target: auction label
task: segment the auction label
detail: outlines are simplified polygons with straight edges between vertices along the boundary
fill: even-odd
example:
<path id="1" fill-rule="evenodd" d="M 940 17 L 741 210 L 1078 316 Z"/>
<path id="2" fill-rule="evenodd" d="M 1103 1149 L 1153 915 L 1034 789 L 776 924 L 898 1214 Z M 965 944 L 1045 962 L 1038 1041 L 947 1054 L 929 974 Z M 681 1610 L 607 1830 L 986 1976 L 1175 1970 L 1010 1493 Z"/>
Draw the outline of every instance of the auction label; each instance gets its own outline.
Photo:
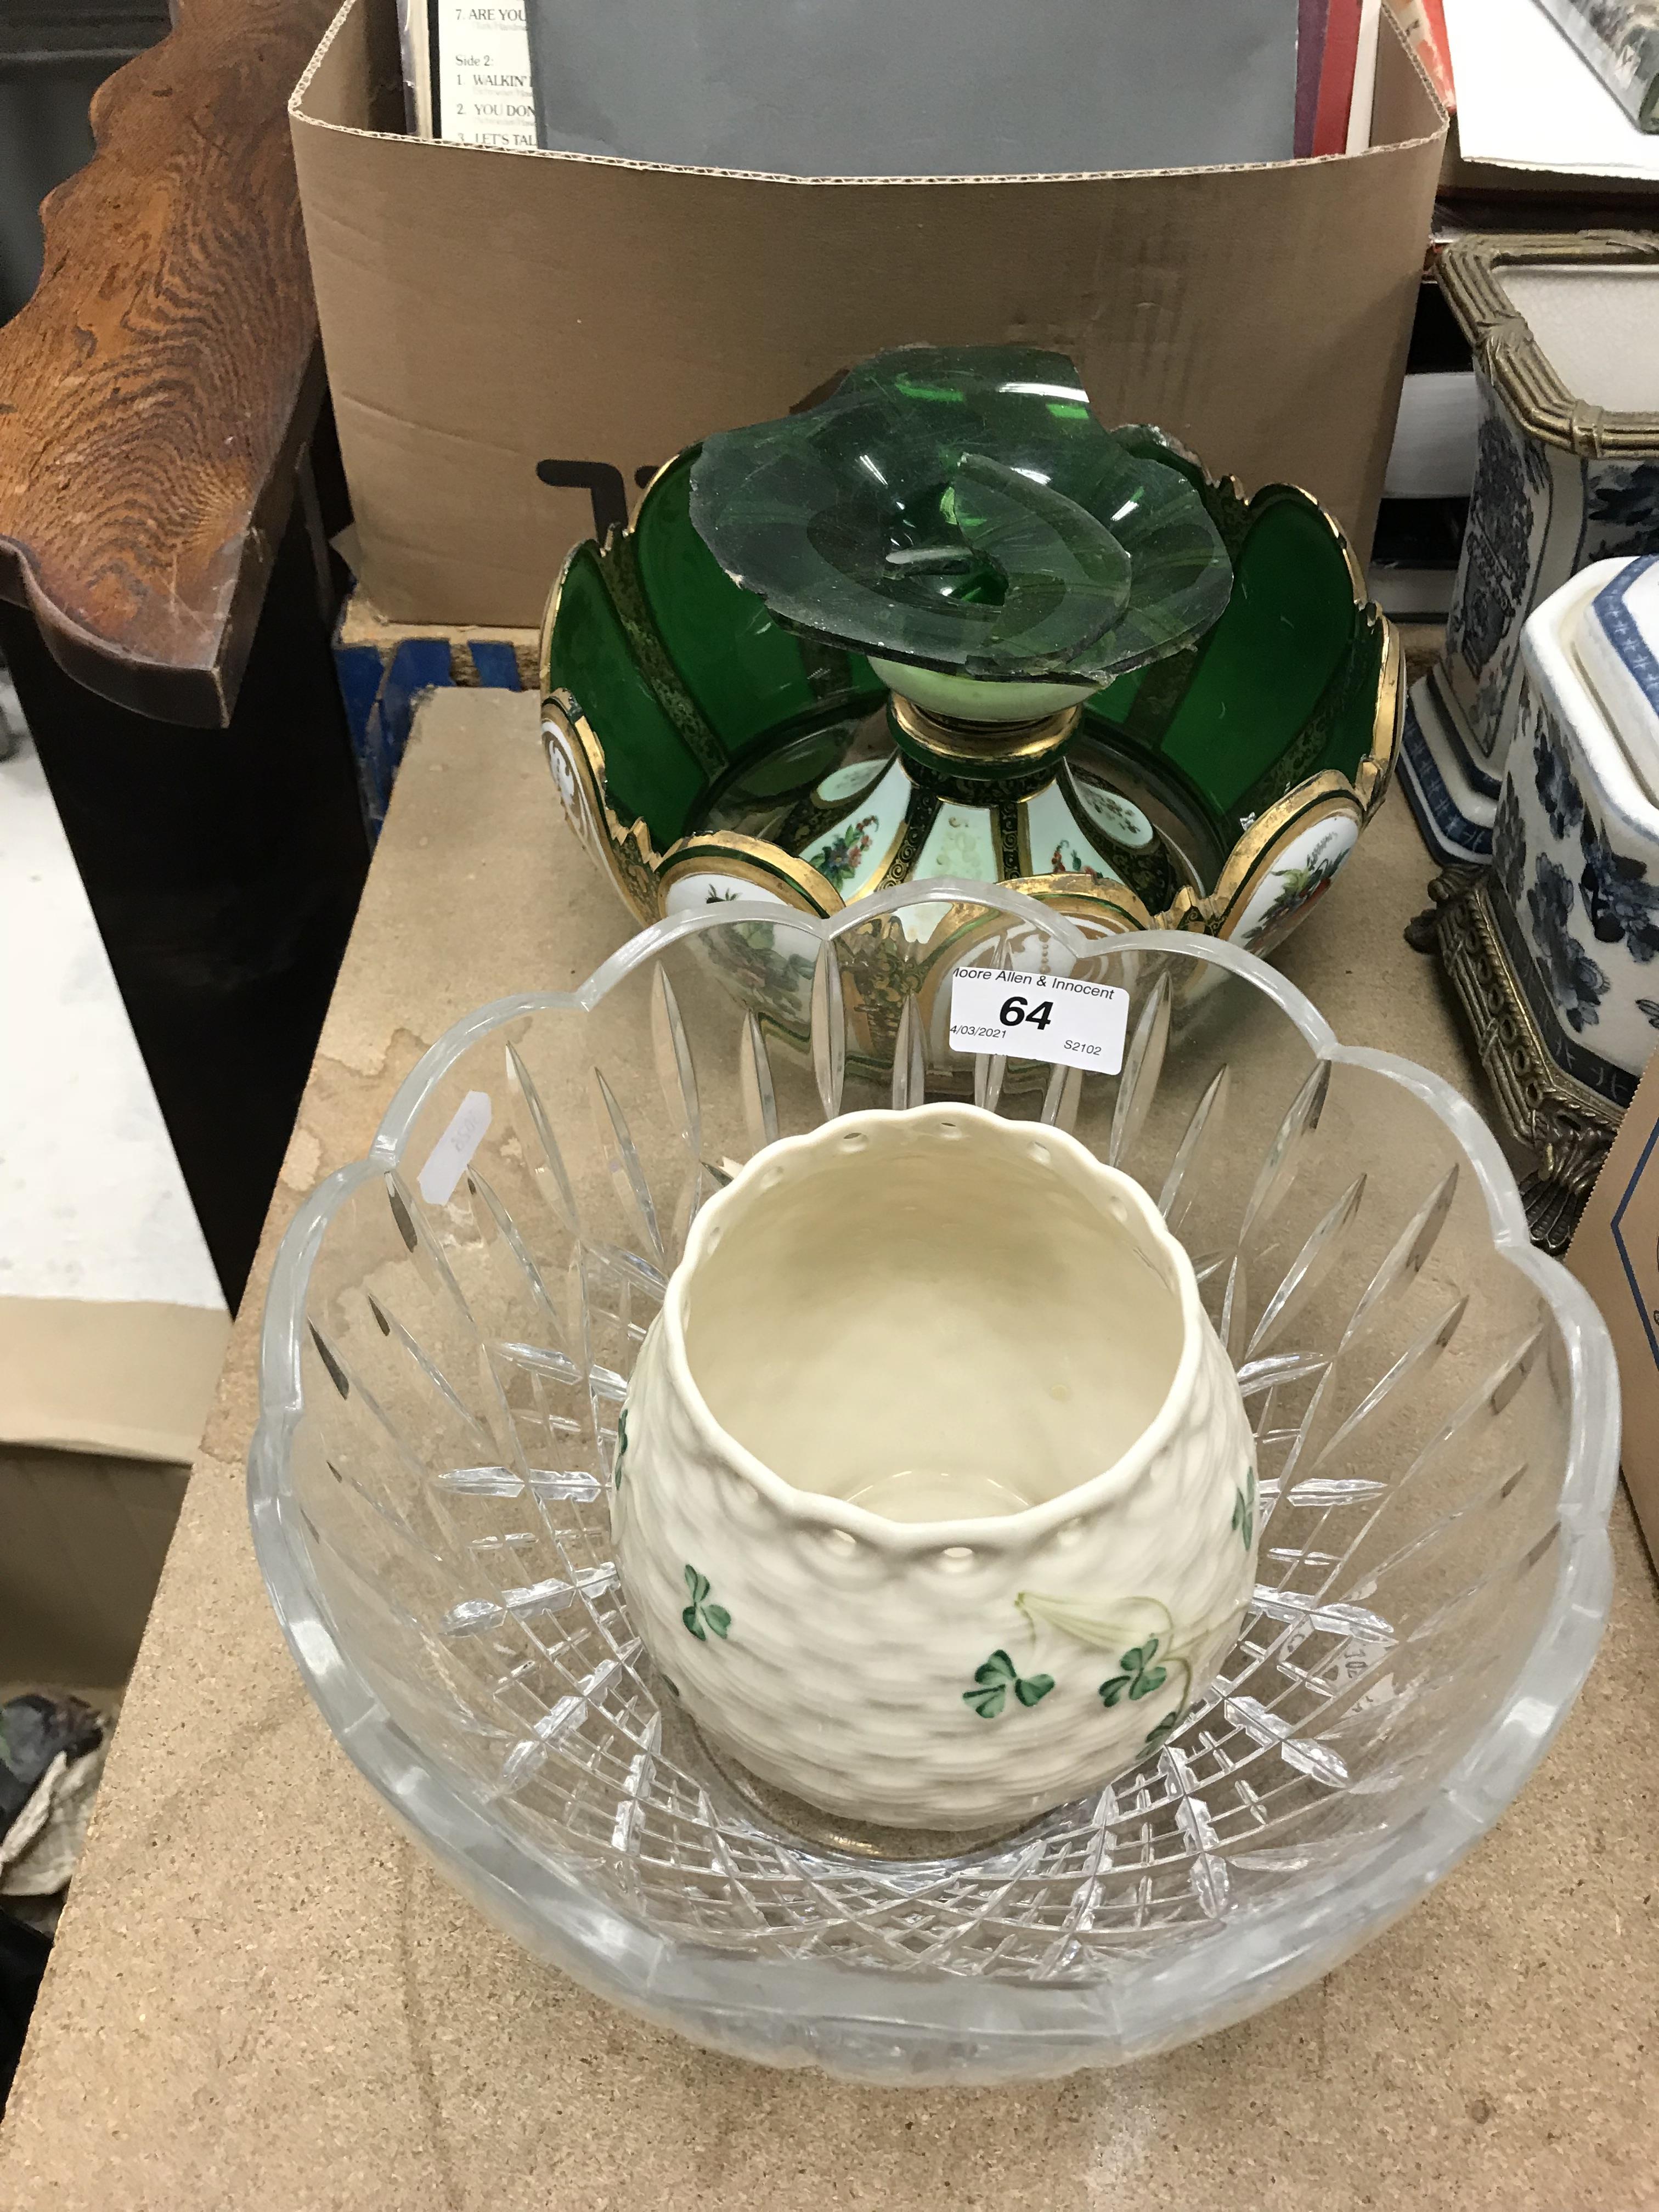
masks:
<path id="1" fill-rule="evenodd" d="M 1064 977 L 982 968 L 961 968 L 953 973 L 949 1042 L 956 1049 L 975 1054 L 994 1054 L 1116 1073 L 1122 1065 L 1130 994 L 1122 988 Z"/>

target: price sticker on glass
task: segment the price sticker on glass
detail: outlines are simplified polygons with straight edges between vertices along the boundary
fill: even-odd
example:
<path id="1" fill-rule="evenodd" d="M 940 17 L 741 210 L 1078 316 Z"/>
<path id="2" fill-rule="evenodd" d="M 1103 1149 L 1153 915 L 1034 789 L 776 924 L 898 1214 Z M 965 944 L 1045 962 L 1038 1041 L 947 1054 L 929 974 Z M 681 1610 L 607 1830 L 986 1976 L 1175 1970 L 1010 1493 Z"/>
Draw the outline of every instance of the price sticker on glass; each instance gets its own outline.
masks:
<path id="1" fill-rule="evenodd" d="M 1130 994 L 1121 988 L 1065 977 L 981 968 L 961 968 L 952 976 L 950 1039 L 952 1048 L 975 1054 L 992 1054 L 1117 1073 L 1122 1066 Z"/>

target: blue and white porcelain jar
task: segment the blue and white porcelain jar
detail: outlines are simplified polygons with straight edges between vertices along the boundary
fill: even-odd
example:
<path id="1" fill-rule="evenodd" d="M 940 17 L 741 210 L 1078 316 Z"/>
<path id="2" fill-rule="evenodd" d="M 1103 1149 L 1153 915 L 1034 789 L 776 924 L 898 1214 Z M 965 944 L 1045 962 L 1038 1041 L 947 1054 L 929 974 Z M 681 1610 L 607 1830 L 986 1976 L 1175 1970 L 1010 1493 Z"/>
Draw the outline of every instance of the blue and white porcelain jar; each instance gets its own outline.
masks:
<path id="1" fill-rule="evenodd" d="M 1659 1042 L 1659 557 L 1595 563 L 1552 596 L 1525 625 L 1515 732 L 1494 815 L 1491 906 L 1512 969 L 1545 1043 L 1560 1068 L 1620 1109 Z"/>
<path id="2" fill-rule="evenodd" d="M 1402 742 L 1401 779 L 1430 848 L 1444 863 L 1479 863 L 1490 858 L 1501 781 L 1522 714 L 1522 634 L 1534 610 L 1590 562 L 1659 550 L 1659 368 L 1648 366 L 1659 349 L 1659 240 L 1591 234 L 1562 238 L 1471 238 L 1449 247 L 1440 263 L 1440 285 L 1474 349 L 1480 414 L 1476 473 L 1442 659 L 1412 690 Z"/>

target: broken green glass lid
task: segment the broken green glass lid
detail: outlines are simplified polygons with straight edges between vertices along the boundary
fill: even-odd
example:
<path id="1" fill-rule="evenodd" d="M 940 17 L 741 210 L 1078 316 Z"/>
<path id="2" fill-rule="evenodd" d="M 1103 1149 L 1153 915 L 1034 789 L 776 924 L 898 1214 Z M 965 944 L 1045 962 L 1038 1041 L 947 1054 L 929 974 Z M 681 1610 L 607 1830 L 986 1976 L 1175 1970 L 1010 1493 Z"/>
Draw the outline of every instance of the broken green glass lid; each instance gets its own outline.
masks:
<path id="1" fill-rule="evenodd" d="M 1004 347 L 949 349 L 916 346 L 880 354 L 850 371 L 830 398 L 800 414 L 708 437 L 692 465 L 690 511 L 696 528 L 727 574 L 790 627 L 884 659 L 970 678 L 1049 680 L 1097 686 L 1191 644 L 1218 622 L 1231 594 L 1231 566 L 1194 485 L 1158 456 L 1170 450 L 1159 431 L 1139 425 L 1108 431 L 1095 416 L 1076 368 L 1062 355 Z"/>

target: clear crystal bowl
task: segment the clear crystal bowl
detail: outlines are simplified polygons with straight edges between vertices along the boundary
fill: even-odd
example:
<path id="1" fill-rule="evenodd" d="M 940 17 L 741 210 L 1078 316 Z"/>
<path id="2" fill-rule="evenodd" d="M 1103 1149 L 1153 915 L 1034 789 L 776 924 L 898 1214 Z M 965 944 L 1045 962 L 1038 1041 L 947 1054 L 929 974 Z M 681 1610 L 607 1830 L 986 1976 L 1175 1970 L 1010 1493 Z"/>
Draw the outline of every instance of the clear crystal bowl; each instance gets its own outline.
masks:
<path id="1" fill-rule="evenodd" d="M 891 2082 L 1016 2081 L 1144 2057 L 1238 2020 L 1326 1972 L 1444 1875 L 1516 1795 L 1582 1684 L 1606 1620 L 1619 1420 L 1616 1370 L 1600 1317 L 1575 1281 L 1529 1244 L 1516 1183 L 1486 1125 L 1442 1080 L 1385 1053 L 1341 1047 L 1307 1000 L 1267 966 L 1213 939 L 1158 933 L 1101 939 L 1013 893 L 947 881 L 877 896 L 823 922 L 744 901 L 650 927 L 574 993 L 526 995 L 480 1009 L 430 1049 L 395 1097 L 367 1158 L 332 1176 L 301 1208 L 278 1255 L 269 1295 L 249 1491 L 257 1555 L 295 1658 L 341 1744 L 390 1808 L 489 1916 L 599 1993 L 722 2051 Z M 761 1145 L 844 1110 L 921 1101 L 957 1096 L 1063 1127 L 1140 1179 L 1190 1251 L 1259 1434 L 1262 1531 L 1256 1603 L 1214 1688 L 1138 1769 L 1013 1835 L 964 1842 L 836 1827 L 718 1762 L 660 1686 L 633 1630 L 612 1561 L 607 1497 L 617 1413 L 634 1359 L 699 1203 Z M 1123 983 L 1133 995 L 1121 1078 L 956 1055 L 945 1042 L 948 967 L 994 958 Z"/>

